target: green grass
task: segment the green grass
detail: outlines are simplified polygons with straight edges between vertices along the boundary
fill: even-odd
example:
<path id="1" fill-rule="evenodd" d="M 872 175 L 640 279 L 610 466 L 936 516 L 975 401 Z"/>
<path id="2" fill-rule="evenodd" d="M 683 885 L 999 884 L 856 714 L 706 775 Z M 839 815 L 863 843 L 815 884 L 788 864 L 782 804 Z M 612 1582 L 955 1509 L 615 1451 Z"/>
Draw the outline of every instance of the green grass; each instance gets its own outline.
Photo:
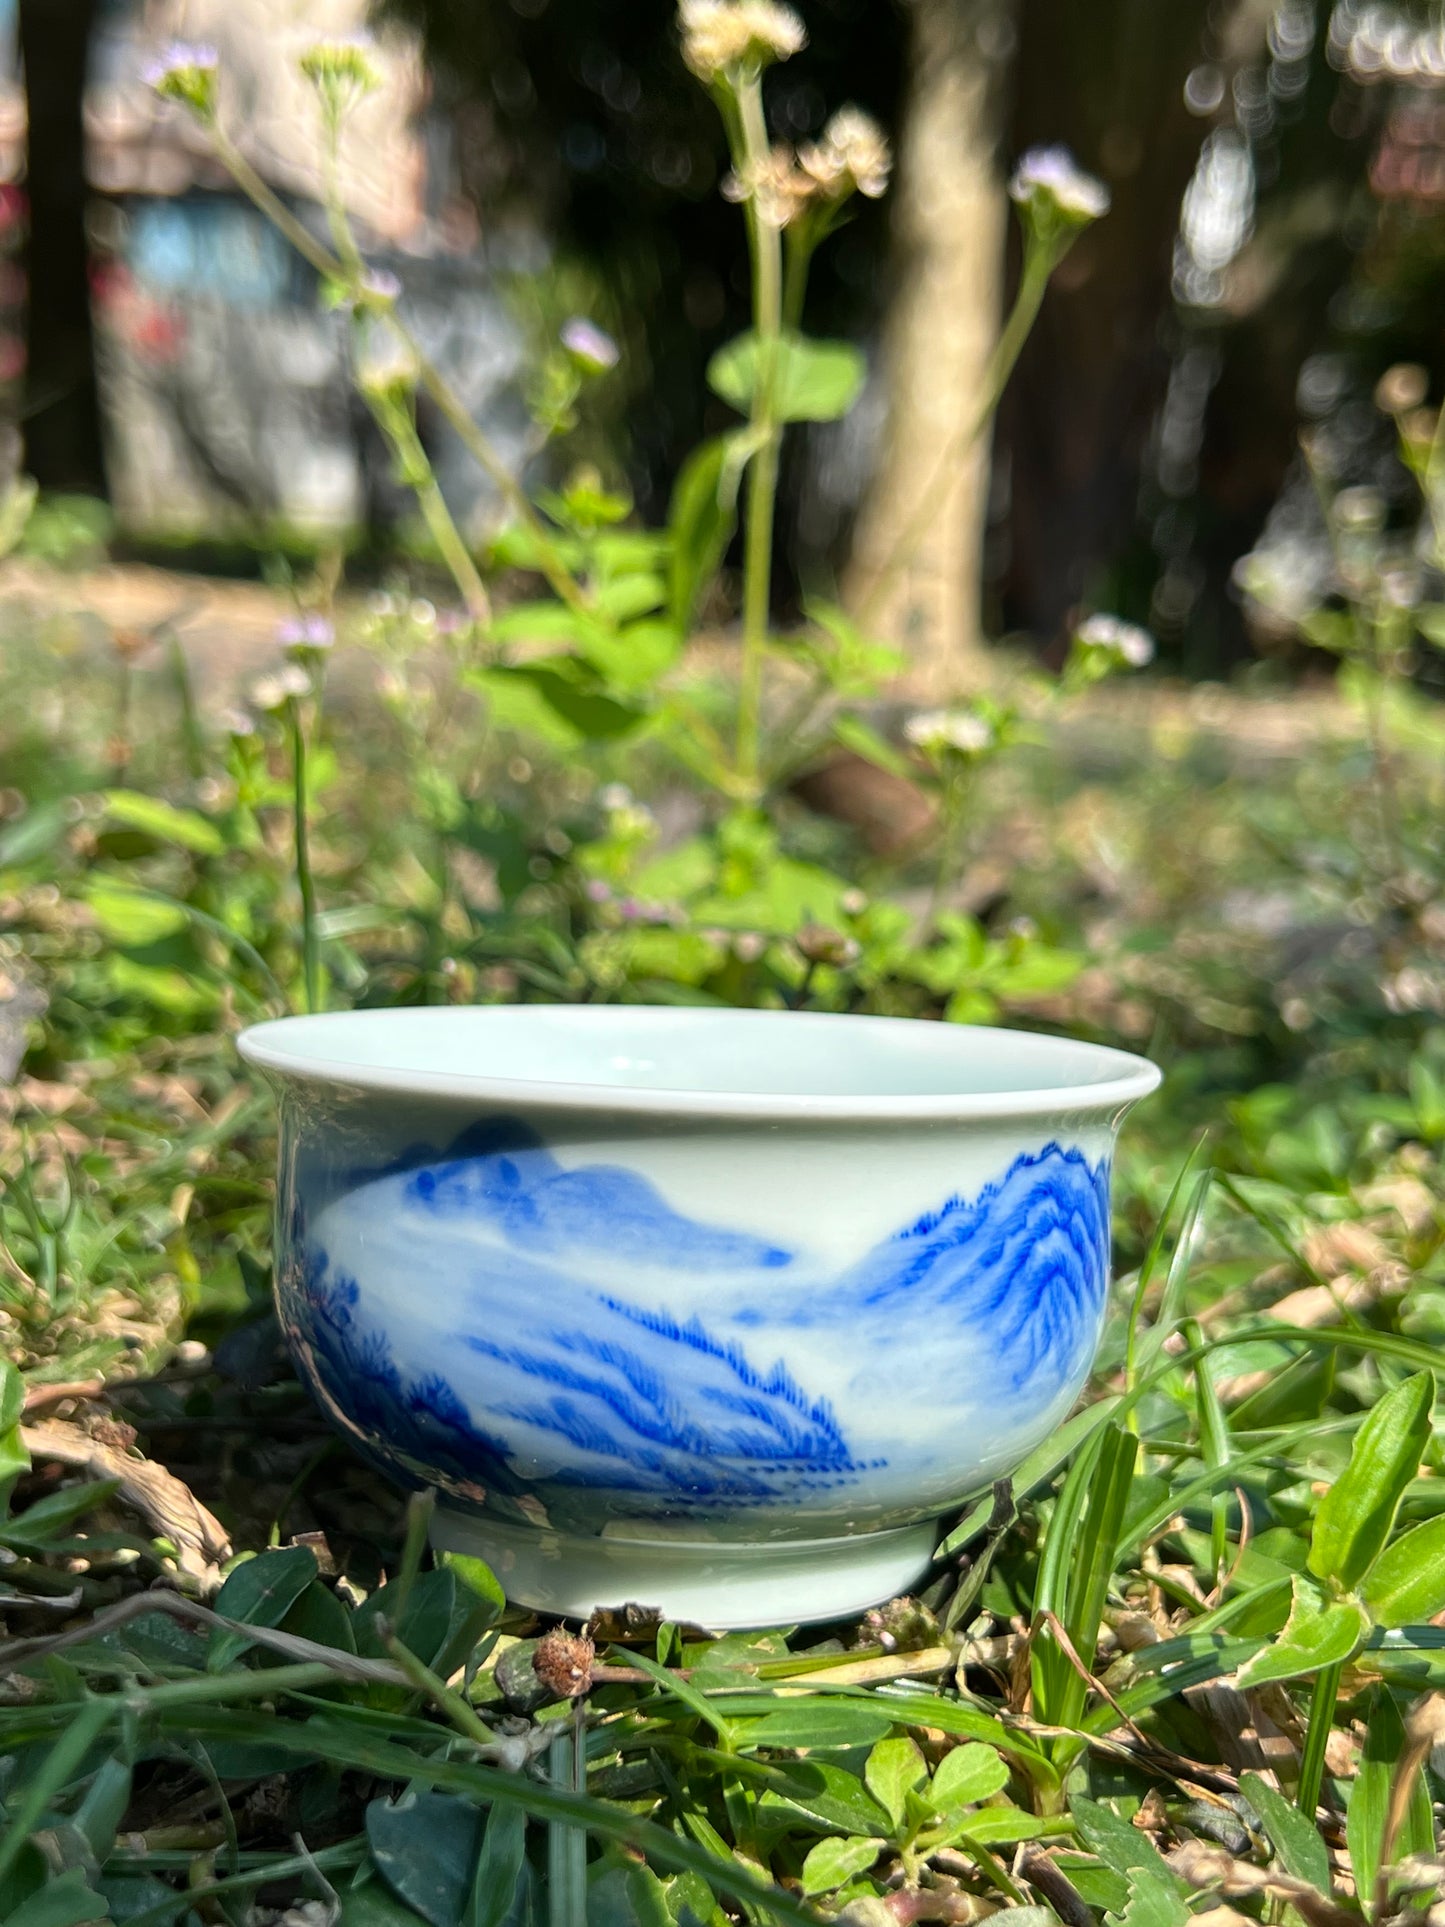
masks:
<path id="1" fill-rule="evenodd" d="M 242 1080 L 229 1042 L 238 1022 L 305 996 L 287 735 L 230 740 L 192 717 L 170 670 L 81 656 L 56 677 L 58 638 L 41 624 L 10 651 L 4 685 L 0 971 L 45 993 L 0 1152 L 0 1309 L 10 1363 L 1 1400 L 0 1919 L 29 1927 L 92 1921 L 332 1919 L 375 1926 L 849 1919 L 882 1924 L 1032 1909 L 1017 1927 L 1169 1926 L 1224 1903 L 1258 1922 L 1380 1920 L 1436 1897 L 1433 1743 L 1445 1655 L 1445 1489 L 1431 1374 L 1445 1327 L 1445 1021 L 1433 999 L 1444 943 L 1438 746 L 1429 714 L 1402 717 L 1399 783 L 1409 874 L 1380 863 L 1369 832 L 1369 759 L 1349 735 L 1243 777 L 1238 752 L 1207 728 L 1110 726 L 1107 706 L 991 777 L 967 858 L 980 933 L 1001 950 L 1020 917 L 1084 965 L 1058 982 L 991 979 L 1006 1016 L 1149 1048 L 1169 1077 L 1128 1128 L 1116 1189 L 1118 1280 L 1095 1381 L 1080 1415 L 957 1522 L 921 1595 L 852 1623 L 709 1639 L 638 1615 L 596 1626 L 590 1689 L 575 1703 L 552 1697 L 531 1662 L 547 1624 L 508 1607 L 485 1569 L 425 1553 L 424 1523 L 334 1440 L 288 1370 L 268 1305 L 270 1111 Z M 629 823 L 596 796 L 623 776 L 668 821 L 687 801 L 662 744 L 564 753 L 483 717 L 439 652 L 380 623 L 368 643 L 404 686 L 373 695 L 369 671 L 344 673 L 308 741 L 318 991 L 330 1004 L 678 996 L 938 1012 L 954 991 L 883 971 L 865 930 L 856 961 L 810 969 L 788 908 L 757 950 L 728 940 L 700 973 L 677 925 L 639 949 L 588 882 L 630 877 Z M 931 887 L 929 858 L 884 866 L 841 829 L 780 797 L 771 818 L 783 859 L 836 873 L 871 900 Z M 186 1491 L 220 1522 L 233 1553 L 208 1552 Z"/>

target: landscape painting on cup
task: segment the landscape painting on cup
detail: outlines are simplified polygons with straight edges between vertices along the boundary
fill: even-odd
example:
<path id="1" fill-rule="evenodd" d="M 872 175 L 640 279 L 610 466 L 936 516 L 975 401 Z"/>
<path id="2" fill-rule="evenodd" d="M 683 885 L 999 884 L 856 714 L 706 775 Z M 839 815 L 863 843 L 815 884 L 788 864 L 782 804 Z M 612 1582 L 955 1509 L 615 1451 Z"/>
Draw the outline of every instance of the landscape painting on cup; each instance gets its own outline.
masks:
<path id="1" fill-rule="evenodd" d="M 1004 1464 L 1021 1434 L 1063 1415 L 1089 1365 L 1103 1309 L 1108 1271 L 1108 1164 L 1053 1142 L 1023 1153 L 973 1197 L 955 1196 L 875 1245 L 840 1274 L 801 1249 L 679 1214 L 647 1178 L 618 1164 L 564 1165 L 534 1133 L 515 1123 L 492 1123 L 469 1132 L 446 1153 L 414 1151 L 311 1209 L 304 1178 L 295 1184 L 280 1301 L 289 1336 L 323 1403 L 350 1434 L 391 1466 L 463 1499 L 516 1511 L 526 1493 L 569 1486 L 597 1513 L 656 1519 L 764 1510 L 778 1500 L 825 1513 L 906 1489 L 910 1510 L 957 1495 L 931 1487 L 929 1462 L 957 1463 L 948 1430 L 983 1430 Z"/>

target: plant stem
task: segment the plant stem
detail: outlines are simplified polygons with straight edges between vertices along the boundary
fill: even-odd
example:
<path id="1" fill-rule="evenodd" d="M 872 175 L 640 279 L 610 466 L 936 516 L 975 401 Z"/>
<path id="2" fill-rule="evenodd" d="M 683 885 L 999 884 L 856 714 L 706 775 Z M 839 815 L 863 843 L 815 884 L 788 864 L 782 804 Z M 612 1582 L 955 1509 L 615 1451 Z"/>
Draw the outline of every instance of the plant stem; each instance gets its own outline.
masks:
<path id="1" fill-rule="evenodd" d="M 756 448 L 749 472 L 744 551 L 743 625 L 736 755 L 739 786 L 754 799 L 758 791 L 760 722 L 767 639 L 781 432 L 777 416 L 777 385 L 782 336 L 782 232 L 761 217 L 755 194 L 747 203 L 752 272 L 756 361 L 751 416 Z M 740 81 L 737 100 L 741 147 L 739 173 L 747 180 L 766 161 L 768 146 L 760 79 L 755 73 Z"/>
<path id="2" fill-rule="evenodd" d="M 1313 1826 L 1323 1780 L 1326 1747 L 1331 1729 L 1343 1664 L 1339 1663 L 1323 1668 L 1314 1678 L 1306 1736 L 1301 1763 L 1296 1803 L 1304 1816 Z"/>
<path id="3" fill-rule="evenodd" d="M 288 699 L 287 712 L 291 735 L 293 775 L 293 802 L 296 876 L 301 902 L 304 991 L 307 1012 L 313 1014 L 321 1009 L 321 984 L 316 895 L 310 857 L 307 790 L 307 742 L 299 699 L 292 697 Z"/>
<path id="4" fill-rule="evenodd" d="M 416 363 L 418 379 L 478 465 L 498 489 L 536 544 L 539 570 L 560 599 L 579 612 L 589 608 L 587 596 L 571 572 L 552 535 L 518 481 L 404 323 L 390 310 L 385 319 L 399 342 Z M 324 280 L 358 293 L 359 274 L 310 233 L 215 122 L 207 127 L 216 155 L 244 193 Z"/>
<path id="5" fill-rule="evenodd" d="M 1029 233 L 1016 299 L 988 362 L 981 401 L 976 411 L 945 445 L 907 526 L 880 570 L 864 602 L 860 618 L 865 625 L 874 615 L 891 582 L 912 564 L 943 503 L 948 474 L 980 438 L 992 420 L 1017 361 L 1037 317 L 1050 278 L 1064 251 L 1055 244 L 1045 244 Z"/>

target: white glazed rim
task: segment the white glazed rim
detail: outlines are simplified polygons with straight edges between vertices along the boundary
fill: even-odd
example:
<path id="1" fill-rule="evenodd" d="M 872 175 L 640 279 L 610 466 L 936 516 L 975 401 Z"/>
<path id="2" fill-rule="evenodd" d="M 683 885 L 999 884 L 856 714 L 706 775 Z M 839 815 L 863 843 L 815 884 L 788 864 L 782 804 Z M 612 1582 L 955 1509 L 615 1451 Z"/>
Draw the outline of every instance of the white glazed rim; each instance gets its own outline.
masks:
<path id="1" fill-rule="evenodd" d="M 1017 1040 L 1032 1056 L 1046 1060 L 1052 1047 L 1097 1061 L 1098 1078 L 1086 1083 L 1043 1083 L 1017 1090 L 902 1094 L 813 1094 L 627 1087 L 612 1084 L 501 1077 L 340 1061 L 308 1052 L 305 1033 L 320 1026 L 340 1028 L 364 1017 L 369 1027 L 392 1016 L 414 1023 L 454 1020 L 463 1015 L 484 1022 L 493 1012 L 514 1017 L 523 1009 L 551 1010 L 553 1006 L 442 1006 L 391 1011 L 372 1010 L 275 1019 L 250 1026 L 237 1038 L 240 1056 L 258 1069 L 281 1079 L 455 1102 L 485 1102 L 553 1110 L 642 1114 L 652 1117 L 861 1122 L 881 1120 L 964 1121 L 1121 1111 L 1159 1088 L 1163 1073 L 1148 1059 L 1112 1047 L 1000 1027 L 937 1025 L 941 1037 Z M 681 1026 L 702 1017 L 742 1024 L 778 1023 L 916 1031 L 922 1020 L 826 1013 L 755 1010 L 703 1010 L 662 1005 L 567 1006 L 570 1016 L 603 1026 L 646 1011 L 649 1020 Z"/>

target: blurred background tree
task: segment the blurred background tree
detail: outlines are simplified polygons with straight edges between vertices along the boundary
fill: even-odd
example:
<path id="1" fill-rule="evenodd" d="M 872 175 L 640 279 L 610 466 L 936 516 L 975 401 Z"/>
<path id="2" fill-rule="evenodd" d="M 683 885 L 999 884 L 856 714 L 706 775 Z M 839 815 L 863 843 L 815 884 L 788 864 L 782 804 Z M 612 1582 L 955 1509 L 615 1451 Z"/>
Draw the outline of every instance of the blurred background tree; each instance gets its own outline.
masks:
<path id="1" fill-rule="evenodd" d="M 1107 604 L 1156 628 L 1166 655 L 1194 674 L 1220 674 L 1279 641 L 1247 627 L 1231 570 L 1261 538 L 1319 543 L 1296 460 L 1300 416 L 1335 438 L 1344 465 L 1372 475 L 1390 451 L 1368 399 L 1377 373 L 1405 353 L 1440 369 L 1442 85 L 1430 11 L 1388 13 L 1343 0 L 1130 0 L 805 0 L 809 49 L 768 77 L 768 112 L 781 139 L 815 135 L 829 103 L 856 100 L 894 133 L 901 165 L 889 200 L 864 204 L 814 276 L 808 325 L 864 344 L 874 372 L 857 411 L 798 437 L 785 473 L 786 527 L 774 589 L 780 612 L 841 583 L 909 648 L 920 687 L 953 678 L 983 636 L 1019 632 L 1048 652 L 1080 609 Z M 239 110 L 279 191 L 316 218 L 286 109 L 264 78 L 267 7 L 281 30 L 331 28 L 364 0 L 248 0 L 240 10 L 204 0 L 8 0 L 16 51 L 0 101 L 0 214 L 30 204 L 28 370 L 21 404 L 0 291 L 0 377 L 24 426 L 27 463 L 49 488 L 103 487 L 89 323 L 95 326 L 109 488 L 130 541 L 226 538 L 235 558 L 340 537 L 380 552 L 405 533 L 404 509 L 347 401 L 344 332 L 315 310 L 315 282 L 269 244 L 141 96 L 143 53 L 170 29 L 225 39 L 228 70 L 254 62 Z M 620 337 L 626 354 L 571 444 L 628 486 L 643 517 L 659 517 L 681 454 L 727 415 L 701 378 L 709 354 L 746 322 L 742 226 L 717 192 L 726 156 L 678 56 L 672 0 L 385 0 L 380 16 L 416 86 L 398 88 L 372 168 L 387 190 L 357 211 L 372 254 L 404 279 L 433 343 L 520 464 L 528 461 L 527 370 L 566 314 L 586 310 Z M 976 394 L 980 369 L 1017 270 L 1006 243 L 1005 182 L 1019 152 L 1059 140 L 1108 185 L 1115 204 L 1058 276 L 1003 408 L 993 450 L 940 462 Z M 460 513 L 480 532 L 494 507 L 436 423 L 423 423 Z M 931 512 L 906 568 L 878 584 L 924 497 Z M 7 138 L 24 52 L 30 145 Z M 83 137 L 79 94 L 88 42 L 90 86 Z M 194 504 L 189 534 L 175 522 L 176 499 Z"/>

